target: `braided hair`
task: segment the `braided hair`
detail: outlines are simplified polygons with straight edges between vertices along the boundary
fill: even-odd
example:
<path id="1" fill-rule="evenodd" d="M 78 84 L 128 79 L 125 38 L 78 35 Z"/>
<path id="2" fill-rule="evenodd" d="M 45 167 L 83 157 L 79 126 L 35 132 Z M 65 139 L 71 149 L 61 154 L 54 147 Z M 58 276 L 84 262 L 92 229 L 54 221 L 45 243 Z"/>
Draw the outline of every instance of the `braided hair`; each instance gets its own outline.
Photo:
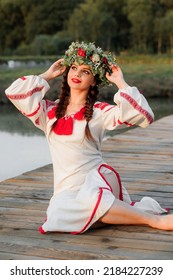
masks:
<path id="1" fill-rule="evenodd" d="M 89 122 L 92 118 L 93 112 L 93 107 L 96 101 L 97 101 L 97 97 L 99 93 L 98 87 L 95 85 L 96 86 L 90 87 L 86 101 L 85 106 L 85 114 L 84 114 L 87 124 L 86 122 L 85 132 L 85 136 L 86 136 L 88 140 L 92 140 L 94 143 L 94 139 L 89 128 Z"/>
<path id="2" fill-rule="evenodd" d="M 86 120 L 85 135 L 85 137 L 89 140 L 95 141 L 91 133 L 89 126 L 89 122 L 92 118 L 93 112 L 93 108 L 94 104 L 97 100 L 98 94 L 99 94 L 98 85 L 100 82 L 97 76 L 98 75 L 95 76 L 96 84 L 94 87 L 90 86 L 88 94 L 85 105 L 85 111 L 84 116 Z M 53 128 L 54 127 L 59 119 L 65 116 L 65 114 L 67 107 L 69 103 L 70 95 L 70 88 L 67 82 L 67 78 L 70 67 L 68 67 L 65 72 L 64 76 L 63 77 L 61 92 L 59 98 L 59 102 L 57 105 L 55 114 L 56 114 L 57 121 L 53 124 Z"/>

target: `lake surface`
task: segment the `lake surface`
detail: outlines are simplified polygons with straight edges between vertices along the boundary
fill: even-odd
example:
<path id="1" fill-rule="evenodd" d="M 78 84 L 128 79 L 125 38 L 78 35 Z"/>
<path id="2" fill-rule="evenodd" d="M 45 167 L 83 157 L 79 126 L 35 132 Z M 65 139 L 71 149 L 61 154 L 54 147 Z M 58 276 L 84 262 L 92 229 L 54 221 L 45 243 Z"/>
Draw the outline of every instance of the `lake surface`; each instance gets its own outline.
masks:
<path id="1" fill-rule="evenodd" d="M 17 133 L 3 132 L 1 130 L 0 135 L 0 181 L 2 181 L 9 178 L 14 177 L 21 174 L 21 173 L 29 171 L 45 165 L 51 163 L 51 159 L 47 142 L 46 138 L 42 136 L 34 135 L 33 136 L 21 135 Z"/>
<path id="2" fill-rule="evenodd" d="M 1 106 L 0 109 L 0 181 L 19 175 L 23 173 L 45 165 L 51 163 L 51 159 L 47 141 L 43 133 L 37 128 L 13 106 Z M 157 98 L 149 100 L 149 103 L 153 110 L 155 115 L 155 120 L 167 115 L 173 114 L 173 99 L 159 99 Z M 111 136 L 115 134 L 120 131 L 111 132 Z M 121 130 L 121 133 L 125 132 Z"/>
<path id="3" fill-rule="evenodd" d="M 19 112 L 15 107 L 11 105 L 12 106 L 1 106 L 0 111 L 0 181 L 17 176 L 23 173 L 37 168 L 45 165 L 51 163 L 51 159 L 49 150 L 46 138 L 42 132 L 33 125 L 31 121 L 30 121 Z"/>

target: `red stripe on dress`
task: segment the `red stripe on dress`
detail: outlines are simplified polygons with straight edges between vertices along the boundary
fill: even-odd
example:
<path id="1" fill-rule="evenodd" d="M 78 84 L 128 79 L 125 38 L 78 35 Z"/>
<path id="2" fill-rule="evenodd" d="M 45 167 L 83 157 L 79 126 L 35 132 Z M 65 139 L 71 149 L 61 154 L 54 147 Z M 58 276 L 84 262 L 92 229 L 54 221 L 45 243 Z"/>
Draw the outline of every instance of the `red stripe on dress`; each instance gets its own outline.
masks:
<path id="1" fill-rule="evenodd" d="M 121 122 L 118 118 L 118 124 L 121 124 L 119 125 L 124 124 L 128 126 L 134 126 L 134 125 L 127 122 Z"/>
<path id="2" fill-rule="evenodd" d="M 130 205 L 133 206 L 134 206 L 136 202 L 134 201 L 132 201 Z"/>
<path id="3" fill-rule="evenodd" d="M 103 189 L 108 189 L 106 188 L 99 188 L 100 190 L 98 198 L 96 204 L 89 220 L 86 224 L 82 229 L 82 230 L 74 232 L 71 232 L 71 234 L 79 234 L 83 232 L 88 226 L 91 222 L 97 210 L 101 200 L 103 192 Z"/>
<path id="4" fill-rule="evenodd" d="M 41 105 L 40 104 L 39 102 L 38 108 L 33 112 L 29 114 L 25 114 L 24 112 L 21 113 L 27 117 L 31 117 L 35 115 L 36 115 L 39 110 Z"/>
<path id="5" fill-rule="evenodd" d="M 113 106 L 109 108 L 104 112 L 107 112 L 116 107 L 117 106 Z"/>
<path id="6" fill-rule="evenodd" d="M 147 110 L 143 109 L 131 96 L 126 93 L 121 92 L 120 95 L 121 96 L 127 100 L 133 107 L 134 108 L 147 118 L 148 122 L 151 123 L 153 122 L 153 118 L 152 117 Z"/>
<path id="7" fill-rule="evenodd" d="M 41 225 L 38 230 L 41 234 L 46 234 L 46 233 Z"/>
<path id="8" fill-rule="evenodd" d="M 12 100 L 18 100 L 25 99 L 33 95 L 34 93 L 39 92 L 45 87 L 43 86 L 39 86 L 41 87 L 36 87 L 33 89 L 24 94 L 20 94 L 16 95 L 8 94 L 7 97 L 8 98 Z"/>
<path id="9" fill-rule="evenodd" d="M 119 199 L 122 200 L 123 200 L 122 187 L 122 186 L 119 174 L 118 173 L 115 169 L 108 165 L 104 164 L 103 164 L 98 168 L 98 172 L 99 174 L 109 187 L 109 188 L 104 187 L 100 187 L 99 190 L 100 190 L 98 198 L 96 204 L 92 213 L 91 216 L 86 224 L 80 231 L 72 232 L 70 233 L 73 234 L 79 234 L 83 232 L 88 226 L 91 222 L 98 208 L 103 194 L 103 190 L 108 190 L 112 192 L 112 188 L 103 175 L 102 173 L 101 175 L 100 169 L 103 167 L 105 167 L 109 169 L 114 172 L 118 180 L 119 185 L 120 189 Z"/>
<path id="10" fill-rule="evenodd" d="M 102 166 L 101 164 L 98 170 L 99 173 L 102 178 L 110 188 L 111 192 L 113 192 L 111 185 L 108 183 L 104 176 L 100 171 L 101 168 L 103 167 L 107 168 L 115 173 L 116 176 L 118 181 L 120 190 L 119 197 L 120 200 L 123 200 L 122 186 L 120 176 L 118 172 L 112 167 L 106 164 L 102 164 Z"/>

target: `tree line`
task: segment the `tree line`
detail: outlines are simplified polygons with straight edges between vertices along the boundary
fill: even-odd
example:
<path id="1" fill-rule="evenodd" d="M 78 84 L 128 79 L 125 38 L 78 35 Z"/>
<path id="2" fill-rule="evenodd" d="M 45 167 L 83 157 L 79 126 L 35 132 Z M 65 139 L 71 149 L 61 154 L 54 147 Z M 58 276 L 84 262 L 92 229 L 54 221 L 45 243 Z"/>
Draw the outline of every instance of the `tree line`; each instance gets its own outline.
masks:
<path id="1" fill-rule="evenodd" d="M 152 53 L 156 54 L 165 53 L 173 53 L 173 0 L 74 0 L 29 0 L 25 1 L 21 0 L 0 0 L 0 55 L 54 55 L 63 53 L 71 41 L 78 40 L 91 41 L 107 50 L 111 50 L 117 53 L 129 51 L 137 53 Z"/>

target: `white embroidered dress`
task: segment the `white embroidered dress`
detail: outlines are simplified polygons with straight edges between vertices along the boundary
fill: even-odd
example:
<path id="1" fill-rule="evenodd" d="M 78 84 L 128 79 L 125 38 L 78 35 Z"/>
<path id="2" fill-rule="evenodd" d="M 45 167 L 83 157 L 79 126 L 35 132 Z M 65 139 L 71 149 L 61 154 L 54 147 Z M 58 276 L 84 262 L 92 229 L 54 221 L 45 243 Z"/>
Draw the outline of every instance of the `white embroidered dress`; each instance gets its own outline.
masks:
<path id="1" fill-rule="evenodd" d="M 90 130 L 95 139 L 95 143 L 84 138 L 84 131 L 86 122 L 83 116 L 83 107 L 76 115 L 62 118 L 52 131 L 52 125 L 56 122 L 55 112 L 55 108 L 58 101 L 54 102 L 42 99 L 49 88 L 48 83 L 42 78 L 38 76 L 27 76 L 18 79 L 6 90 L 6 94 L 12 103 L 39 128 L 44 131 L 49 145 L 53 163 L 54 177 L 54 191 L 47 210 L 47 219 L 40 228 L 41 233 L 52 231 L 77 233 L 81 233 L 85 231 L 102 216 L 107 212 L 116 199 L 112 192 L 112 186 L 105 176 L 110 173 L 118 179 L 120 189 L 119 192 L 119 199 L 131 204 L 131 200 L 126 190 L 121 184 L 120 178 L 117 172 L 103 160 L 101 150 L 101 144 L 106 130 L 111 130 L 129 125 L 137 125 L 143 127 L 148 126 L 153 120 L 153 113 L 143 95 L 141 95 L 136 87 L 129 87 L 120 90 L 115 94 L 114 99 L 115 105 L 110 105 L 103 102 L 95 102 L 92 120 L 89 123 Z M 158 214 L 165 212 L 155 200 L 146 197 L 133 206 Z"/>

